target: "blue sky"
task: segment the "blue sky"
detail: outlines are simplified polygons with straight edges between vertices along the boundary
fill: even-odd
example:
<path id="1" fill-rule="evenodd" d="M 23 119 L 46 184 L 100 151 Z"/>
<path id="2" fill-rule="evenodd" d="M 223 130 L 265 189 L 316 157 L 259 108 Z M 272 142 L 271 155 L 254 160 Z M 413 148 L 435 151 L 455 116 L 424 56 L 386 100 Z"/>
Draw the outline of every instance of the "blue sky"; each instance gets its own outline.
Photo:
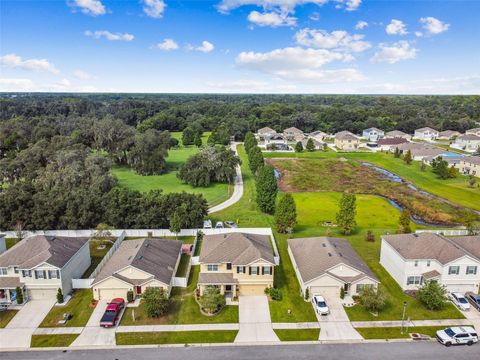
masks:
<path id="1" fill-rule="evenodd" d="M 480 94 L 480 1 L 258 0 L 208 0 L 186 1 L 164 0 L 51 0 L 47 1 L 1 0 L 0 5 L 0 91 L 170 92 L 309 93 L 361 93 Z"/>

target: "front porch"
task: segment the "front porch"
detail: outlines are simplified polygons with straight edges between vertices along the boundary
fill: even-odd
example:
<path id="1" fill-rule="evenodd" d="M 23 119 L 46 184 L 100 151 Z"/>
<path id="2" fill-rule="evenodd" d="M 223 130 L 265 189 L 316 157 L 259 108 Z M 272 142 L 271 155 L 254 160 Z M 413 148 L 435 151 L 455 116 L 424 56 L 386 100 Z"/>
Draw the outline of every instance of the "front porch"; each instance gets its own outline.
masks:
<path id="1" fill-rule="evenodd" d="M 0 306 L 5 307 L 17 306 L 17 288 L 22 289 L 23 294 L 24 304 L 27 300 L 27 292 L 23 283 L 21 283 L 19 277 L 0 277 Z"/>
<path id="2" fill-rule="evenodd" d="M 238 280 L 233 278 L 233 274 L 229 273 L 200 273 L 197 288 L 201 297 L 205 289 L 210 288 L 218 288 L 221 294 L 231 301 L 236 298 L 239 292 Z"/>

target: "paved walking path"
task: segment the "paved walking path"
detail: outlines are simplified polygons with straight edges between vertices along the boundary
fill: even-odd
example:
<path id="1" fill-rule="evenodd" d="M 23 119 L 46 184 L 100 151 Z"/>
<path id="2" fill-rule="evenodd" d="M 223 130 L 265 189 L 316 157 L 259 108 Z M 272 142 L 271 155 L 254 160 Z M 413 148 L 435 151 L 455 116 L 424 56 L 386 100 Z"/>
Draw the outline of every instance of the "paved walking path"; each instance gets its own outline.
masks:
<path id="1" fill-rule="evenodd" d="M 299 323 L 272 323 L 273 330 L 274 329 L 316 329 L 320 328 L 320 324 L 317 322 L 303 322 Z"/>
<path id="2" fill-rule="evenodd" d="M 408 325 L 409 327 L 428 326 L 445 326 L 458 325 L 456 326 L 471 325 L 473 320 L 465 319 L 443 319 L 441 320 L 412 320 L 409 322 L 405 321 L 403 325 Z M 402 321 L 357 321 L 350 323 L 356 328 L 366 328 L 389 327 L 402 327 Z"/>
<path id="3" fill-rule="evenodd" d="M 272 325 L 267 297 L 263 295 L 264 296 L 239 296 L 239 331 L 235 339 L 234 343 L 259 343 L 280 342 L 276 334 L 273 330 Z"/>
<path id="4" fill-rule="evenodd" d="M 50 327 L 48 328 L 38 328 L 34 331 L 34 335 L 52 335 L 71 334 L 79 334 L 85 329 L 82 327 Z"/>
<path id="5" fill-rule="evenodd" d="M 119 326 L 116 331 L 117 333 L 136 332 L 170 332 L 193 331 L 207 331 L 230 330 L 239 330 L 239 324 L 234 324 L 227 323 L 223 324 L 196 324 L 174 325 L 155 325 L 133 326 Z"/>
<path id="6" fill-rule="evenodd" d="M 234 190 L 231 197 L 229 199 L 222 203 L 212 207 L 208 211 L 209 214 L 223 210 L 229 207 L 239 201 L 243 195 L 243 181 L 240 164 L 236 168 L 236 176 L 234 180 Z M 232 150 L 238 155 L 238 152 L 236 148 L 239 143 L 233 143 L 231 146 Z"/>

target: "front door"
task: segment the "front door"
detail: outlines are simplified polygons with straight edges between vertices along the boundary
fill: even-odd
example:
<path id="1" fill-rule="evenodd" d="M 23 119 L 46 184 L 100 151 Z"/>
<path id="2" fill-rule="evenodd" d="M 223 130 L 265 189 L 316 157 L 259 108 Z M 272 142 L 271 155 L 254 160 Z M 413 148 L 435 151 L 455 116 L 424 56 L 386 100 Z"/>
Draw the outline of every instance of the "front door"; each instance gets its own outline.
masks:
<path id="1" fill-rule="evenodd" d="M 225 291 L 229 291 L 228 292 L 232 291 L 232 285 L 225 285 Z"/>
<path id="2" fill-rule="evenodd" d="M 138 294 L 139 296 L 142 292 L 142 290 L 141 286 L 136 286 L 135 288 L 137 296 Z"/>
<path id="3" fill-rule="evenodd" d="M 349 293 L 350 285 L 349 283 L 345 283 L 344 286 L 344 293 L 348 295 Z"/>

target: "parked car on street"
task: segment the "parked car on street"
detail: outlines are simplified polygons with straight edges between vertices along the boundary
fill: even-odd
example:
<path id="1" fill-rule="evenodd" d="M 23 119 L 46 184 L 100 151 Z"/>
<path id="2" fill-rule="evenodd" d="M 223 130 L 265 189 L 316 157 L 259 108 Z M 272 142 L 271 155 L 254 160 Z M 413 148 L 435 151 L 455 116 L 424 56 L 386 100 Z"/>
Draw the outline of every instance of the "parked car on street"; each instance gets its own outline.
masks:
<path id="1" fill-rule="evenodd" d="M 463 294 L 457 292 L 454 292 L 450 293 L 450 298 L 455 305 L 461 310 L 466 311 L 470 309 L 470 305 L 466 298 L 463 295 Z"/>
<path id="2" fill-rule="evenodd" d="M 312 303 L 314 304 L 316 312 L 320 315 L 327 315 L 330 313 L 329 308 L 325 300 L 321 295 L 315 294 L 312 298 Z"/>
<path id="3" fill-rule="evenodd" d="M 104 313 L 100 321 L 100 327 L 114 327 L 118 321 L 123 309 L 125 306 L 125 300 L 121 298 L 115 298 L 108 304 Z"/>
<path id="4" fill-rule="evenodd" d="M 478 337 L 476 332 L 473 327 L 452 327 L 437 331 L 436 336 L 437 340 L 442 344 L 448 347 L 452 345 L 472 345 L 478 342 Z"/>
<path id="5" fill-rule="evenodd" d="M 237 224 L 235 222 L 231 221 L 225 221 L 225 225 L 230 228 L 237 228 Z"/>
<path id="6" fill-rule="evenodd" d="M 210 220 L 204 220 L 203 224 L 203 228 L 206 229 L 212 229 L 212 221 Z"/>
<path id="7" fill-rule="evenodd" d="M 224 226 L 223 222 L 219 221 L 218 221 L 215 226 L 216 229 L 223 229 L 224 227 Z"/>
<path id="8" fill-rule="evenodd" d="M 480 295 L 476 294 L 472 292 L 468 292 L 465 296 L 466 298 L 473 307 L 479 311 L 480 311 Z"/>

